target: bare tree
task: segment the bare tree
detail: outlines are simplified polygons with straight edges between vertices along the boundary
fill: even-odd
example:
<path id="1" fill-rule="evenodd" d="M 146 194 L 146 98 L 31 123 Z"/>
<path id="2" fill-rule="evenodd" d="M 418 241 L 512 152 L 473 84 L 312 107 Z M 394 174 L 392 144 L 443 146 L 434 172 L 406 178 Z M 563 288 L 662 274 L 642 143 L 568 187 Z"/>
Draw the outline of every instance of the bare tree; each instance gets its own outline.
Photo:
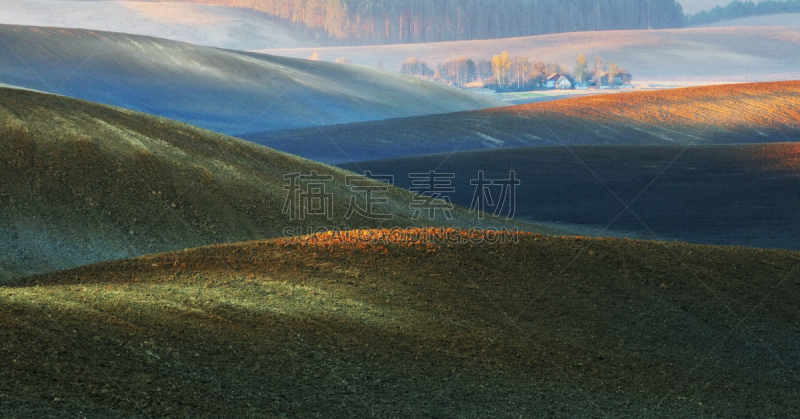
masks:
<path id="1" fill-rule="evenodd" d="M 517 85 L 518 90 L 523 82 L 524 83 L 526 79 L 526 75 L 529 68 L 530 63 L 526 57 L 518 57 L 514 59 L 514 67 L 517 77 Z"/>
<path id="2" fill-rule="evenodd" d="M 613 62 L 609 62 L 608 69 L 608 77 L 609 85 L 614 86 L 616 77 L 620 74 L 617 64 Z"/>
<path id="3" fill-rule="evenodd" d="M 575 76 L 579 81 L 579 82 L 583 83 L 588 72 L 587 60 L 584 54 L 580 54 L 576 61 Z"/>

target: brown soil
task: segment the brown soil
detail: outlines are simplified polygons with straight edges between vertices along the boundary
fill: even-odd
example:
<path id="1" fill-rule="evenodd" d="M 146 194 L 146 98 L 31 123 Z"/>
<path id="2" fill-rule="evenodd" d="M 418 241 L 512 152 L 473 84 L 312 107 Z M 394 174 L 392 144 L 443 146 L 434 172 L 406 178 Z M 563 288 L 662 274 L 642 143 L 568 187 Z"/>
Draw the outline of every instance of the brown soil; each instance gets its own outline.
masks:
<path id="1" fill-rule="evenodd" d="M 28 279 L 0 290 L 0 353 L 5 365 L 0 371 L 0 416 L 13 417 L 515 417 L 795 417 L 800 410 L 798 371 L 800 348 L 800 253 L 613 239 L 524 235 L 515 243 L 481 243 L 484 234 L 472 235 L 473 243 L 447 244 L 390 232 L 291 241 L 279 240 L 215 246 L 101 264 Z"/>
<path id="2" fill-rule="evenodd" d="M 731 144 L 800 141 L 800 81 L 782 82 L 724 85 L 607 95 L 598 95 L 510 107 L 364 123 L 339 125 L 312 130 L 305 129 L 249 136 L 251 140 L 297 155 L 332 164 L 350 163 L 353 158 L 361 161 L 490 148 L 553 145 L 610 145 Z M 319 142 L 319 136 L 324 134 L 325 142 Z"/>
<path id="3" fill-rule="evenodd" d="M 384 196 L 390 200 L 379 211 L 396 215 L 394 221 L 371 220 L 356 214 L 348 220 L 344 217 L 354 193 L 344 180 L 350 172 L 292 156 L 254 144 L 157 117 L 58 96 L 0 88 L 0 279 L 67 268 L 95 262 L 219 243 L 281 237 L 287 227 L 298 228 L 408 226 L 444 224 L 447 220 L 412 220 L 411 194 L 393 187 Z M 323 216 L 310 216 L 302 220 L 283 213 L 286 195 L 284 175 L 297 172 L 307 176 L 313 171 L 330 178 L 324 192 L 332 194 L 332 221 Z M 456 209 L 454 224 L 470 227 L 483 225 L 465 210 Z"/>

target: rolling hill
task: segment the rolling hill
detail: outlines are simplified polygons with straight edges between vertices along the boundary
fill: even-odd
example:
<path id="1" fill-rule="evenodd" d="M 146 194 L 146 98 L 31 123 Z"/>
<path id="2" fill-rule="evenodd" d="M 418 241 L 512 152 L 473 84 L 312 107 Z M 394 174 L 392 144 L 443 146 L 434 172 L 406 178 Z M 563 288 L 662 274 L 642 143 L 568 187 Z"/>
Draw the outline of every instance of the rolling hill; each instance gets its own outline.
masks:
<path id="1" fill-rule="evenodd" d="M 372 231 L 344 237 L 265 241 L 202 248 L 95 265 L 28 279 L 0 289 L 0 355 L 6 362 L 0 373 L 0 414 L 7 417 L 317 417 L 746 417 L 792 417 L 800 408 L 797 371 L 800 361 L 799 253 L 701 246 L 689 244 L 524 235 L 515 243 L 487 243 L 488 236 L 476 234 L 463 243 L 446 245 Z M 366 234 L 384 241 L 371 243 L 358 240 Z"/>
<path id="2" fill-rule="evenodd" d="M 800 82 L 782 82 L 710 86 L 608 95 L 599 95 L 485 110 L 306 129 L 247 135 L 249 140 L 318 161 L 334 164 L 491 148 L 554 145 L 609 145 L 732 144 L 800 141 Z"/>
<path id="3" fill-rule="evenodd" d="M 352 198 L 362 192 L 352 186 L 383 186 L 384 182 L 346 181 L 352 173 L 173 121 L 65 97 L 12 89 L 0 89 L 0 279 L 67 268 L 94 262 L 211 244 L 274 237 L 325 227 L 374 227 L 395 223 L 399 226 L 452 223 L 446 220 L 412 219 L 411 194 L 394 187 L 376 195 L 387 199 L 375 212 L 393 214 L 394 220 L 378 220 L 368 214 L 346 216 Z M 294 216 L 286 208 L 288 192 L 286 176 L 293 173 L 305 177 L 294 181 Z M 480 227 L 465 210 L 455 209 L 453 224 Z M 309 216 L 303 218 L 298 205 L 310 201 Z M 327 179 L 306 178 L 314 173 Z M 328 204 L 329 211 L 322 210 L 322 201 Z"/>
<path id="4" fill-rule="evenodd" d="M 142 36 L 81 30 L 0 25 L 0 83 L 64 95 L 144 112 L 177 120 L 226 134 L 239 135 L 243 133 L 313 126 L 474 109 L 502 105 L 498 101 L 432 82 L 350 65 L 300 60 L 210 48 Z"/>
<path id="5" fill-rule="evenodd" d="M 399 71 L 402 63 L 414 56 L 432 67 L 463 55 L 476 60 L 491 60 L 492 56 L 506 50 L 512 56 L 526 56 L 530 61 L 554 62 L 573 68 L 578 54 L 584 54 L 590 58 L 600 54 L 606 62 L 612 61 L 631 72 L 635 82 L 688 85 L 699 83 L 740 82 L 758 82 L 800 79 L 800 71 L 797 64 L 800 60 L 800 27 L 703 28 L 583 32 L 501 39 L 431 43 L 424 44 L 351 47 L 339 47 L 315 49 L 324 60 L 333 60 L 338 57 L 347 57 L 355 64 L 376 67 L 380 61 L 384 68 Z M 291 57 L 308 57 L 313 49 L 294 49 L 268 49 L 260 52 Z"/>
<path id="6" fill-rule="evenodd" d="M 696 243 L 800 250 L 800 142 L 738 145 L 556 146 L 497 149 L 374 161 L 342 166 L 347 169 L 371 170 L 375 174 L 394 175 L 396 185 L 405 188 L 413 187 L 409 173 L 454 173 L 453 192 L 448 195 L 453 203 L 468 207 L 474 203 L 478 173 L 482 170 L 485 179 L 508 179 L 512 169 L 520 183 L 516 188 L 515 218 L 539 223 L 559 223 L 594 228 L 596 235 L 620 234 L 654 240 L 677 240 Z M 501 188 L 494 186 L 488 189 L 486 211 L 492 213 L 501 197 Z"/>
<path id="7" fill-rule="evenodd" d="M 107 0 L 103 1 L 69 0 L 29 0 L 22 2 L 0 2 L 0 24 L 86 29 L 142 35 L 213 47 L 241 50 L 264 48 L 320 47 L 319 43 L 268 19 L 263 15 L 246 9 L 219 7 L 181 2 L 160 3 L 156 2 Z"/>

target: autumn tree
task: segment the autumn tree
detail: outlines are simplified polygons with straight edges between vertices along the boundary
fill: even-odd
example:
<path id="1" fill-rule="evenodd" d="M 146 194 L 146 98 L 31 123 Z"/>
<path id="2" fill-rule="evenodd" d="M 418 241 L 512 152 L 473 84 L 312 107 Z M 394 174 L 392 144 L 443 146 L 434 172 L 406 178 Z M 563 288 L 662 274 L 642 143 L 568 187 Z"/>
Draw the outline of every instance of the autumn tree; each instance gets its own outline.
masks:
<path id="1" fill-rule="evenodd" d="M 314 51 L 309 57 L 308 60 L 314 61 L 318 61 L 320 60 L 320 56 L 318 52 Z"/>
<path id="2" fill-rule="evenodd" d="M 580 54 L 576 61 L 576 65 L 574 73 L 576 78 L 582 83 L 584 82 L 586 77 L 589 72 L 587 62 L 585 55 Z"/>
<path id="3" fill-rule="evenodd" d="M 502 88 L 504 83 L 508 77 L 508 74 L 511 67 L 511 61 L 509 55 L 505 50 L 499 55 L 495 55 L 492 60 L 492 67 L 494 74 L 497 78 L 499 86 Z"/>

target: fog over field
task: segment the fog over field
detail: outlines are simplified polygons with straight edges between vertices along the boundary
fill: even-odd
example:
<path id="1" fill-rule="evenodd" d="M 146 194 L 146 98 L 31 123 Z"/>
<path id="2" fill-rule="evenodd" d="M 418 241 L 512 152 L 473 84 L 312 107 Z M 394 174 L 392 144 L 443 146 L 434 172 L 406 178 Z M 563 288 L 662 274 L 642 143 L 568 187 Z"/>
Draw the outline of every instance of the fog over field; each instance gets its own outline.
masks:
<path id="1" fill-rule="evenodd" d="M 787 13 L 785 14 L 765 15 L 745 17 L 736 19 L 723 20 L 721 21 L 702 25 L 699 27 L 749 27 L 753 26 L 796 27 L 800 26 L 800 13 Z"/>
<path id="2" fill-rule="evenodd" d="M 11 0 L 0 0 L 0 23 L 7 24 L 89 29 L 151 36 L 201 45 L 240 50 L 264 48 L 279 48 L 313 46 L 317 43 L 286 27 L 265 18 L 265 16 L 246 9 L 230 8 L 180 2 L 158 3 L 136 1 L 38 0 L 15 1 Z"/>
<path id="3" fill-rule="evenodd" d="M 502 51 L 507 51 L 512 57 L 524 56 L 532 61 L 555 62 L 572 69 L 579 53 L 591 58 L 598 54 L 607 61 L 612 61 L 632 73 L 634 83 L 674 83 L 688 85 L 700 83 L 791 80 L 800 78 L 800 26 L 790 27 L 688 28 L 689 29 L 582 32 L 503 39 L 381 46 L 295 49 L 268 49 L 259 52 L 296 57 L 306 57 L 316 50 L 323 60 L 332 60 L 338 57 L 348 57 L 354 64 L 376 67 L 380 59 L 384 68 L 398 71 L 403 62 L 414 56 L 432 67 L 462 55 L 475 60 L 488 60 Z"/>
<path id="4" fill-rule="evenodd" d="M 388 72 L 382 72 L 351 65 L 301 60 L 211 48 L 143 36 L 83 30 L 0 25 L 0 83 L 80 98 L 175 119 L 226 134 L 237 135 L 245 133 L 476 109 L 502 105 L 498 101 L 441 84 Z"/>
<path id="5" fill-rule="evenodd" d="M 705 10 L 709 10 L 716 6 L 724 6 L 732 2 L 730 0 L 684 0 L 679 2 L 682 6 L 684 13 L 689 14 L 693 14 Z M 760 2 L 757 0 L 752 2 L 758 4 Z"/>

